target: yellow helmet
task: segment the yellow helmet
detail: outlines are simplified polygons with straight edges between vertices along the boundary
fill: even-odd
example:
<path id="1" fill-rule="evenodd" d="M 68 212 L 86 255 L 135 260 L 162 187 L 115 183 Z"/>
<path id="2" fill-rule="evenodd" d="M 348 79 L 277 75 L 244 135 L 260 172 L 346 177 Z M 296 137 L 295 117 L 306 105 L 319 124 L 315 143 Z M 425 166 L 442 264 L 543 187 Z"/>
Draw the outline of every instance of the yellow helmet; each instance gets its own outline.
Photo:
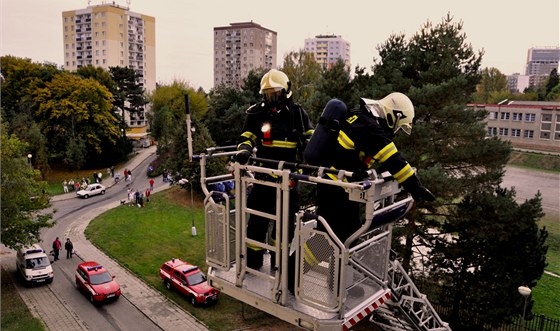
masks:
<path id="1" fill-rule="evenodd" d="M 360 98 L 367 110 L 371 112 L 374 116 L 386 119 L 387 125 L 396 133 L 400 128 L 406 133 L 410 135 L 412 128 L 412 124 L 414 117 L 414 107 L 410 99 L 402 93 L 394 92 L 379 100 L 375 100 Z"/>
<path id="2" fill-rule="evenodd" d="M 276 69 L 272 69 L 262 76 L 260 85 L 260 89 L 259 93 L 267 97 L 267 94 L 277 92 L 283 91 L 285 98 L 290 98 L 292 94 L 291 87 L 291 83 L 287 75 L 283 72 Z"/>

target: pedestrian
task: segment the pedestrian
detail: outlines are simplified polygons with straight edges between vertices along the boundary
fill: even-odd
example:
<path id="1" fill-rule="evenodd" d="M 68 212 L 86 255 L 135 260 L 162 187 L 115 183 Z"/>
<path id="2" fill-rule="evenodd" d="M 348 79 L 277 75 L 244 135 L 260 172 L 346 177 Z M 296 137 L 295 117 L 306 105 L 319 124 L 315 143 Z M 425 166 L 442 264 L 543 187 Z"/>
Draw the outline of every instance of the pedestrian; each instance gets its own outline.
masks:
<path id="1" fill-rule="evenodd" d="M 150 200 L 151 190 L 149 189 L 148 188 L 145 192 L 146 202 L 150 202 Z"/>
<path id="2" fill-rule="evenodd" d="M 64 246 L 66 251 L 66 257 L 67 259 L 72 258 L 73 252 L 73 244 L 69 238 L 67 238 L 67 239 Z"/>
<path id="3" fill-rule="evenodd" d="M 149 181 L 149 190 L 152 191 L 153 189 L 154 181 L 155 180 L 151 179 Z"/>
<path id="4" fill-rule="evenodd" d="M 313 128 L 306 111 L 292 100 L 291 83 L 284 72 L 273 69 L 265 74 L 261 80 L 259 93 L 263 96 L 263 101 L 253 105 L 246 111 L 246 117 L 242 131 L 237 140 L 238 151 L 234 159 L 241 164 L 246 164 L 251 156 L 253 149 L 257 149 L 256 154 L 258 158 L 296 162 L 300 161 L 306 139 L 311 135 Z M 247 207 L 264 213 L 275 214 L 277 201 L 276 188 L 255 183 L 247 200 Z M 252 213 L 248 219 L 247 238 L 263 243 L 267 240 L 270 219 Z M 251 245 L 247 245 L 247 266 L 254 269 L 259 269 L 263 265 L 264 249 Z M 290 189 L 289 210 L 290 215 L 289 243 L 293 235 L 295 214 L 299 208 L 299 197 L 297 184 Z M 294 276 L 293 272 L 295 257 L 290 256 L 288 272 L 289 277 L 288 288 L 293 291 Z M 254 176 L 262 181 L 277 182 L 276 178 L 267 174 L 258 174 Z M 271 267 L 275 268 L 275 255 L 271 255 Z M 275 238 L 275 227 L 273 227 L 271 238 Z"/>
<path id="5" fill-rule="evenodd" d="M 134 205 L 135 195 L 133 189 L 129 188 L 128 191 L 128 198 L 129 206 L 130 206 Z"/>
<path id="6" fill-rule="evenodd" d="M 110 167 L 111 177 L 114 177 L 114 166 L 112 166 Z"/>
<path id="7" fill-rule="evenodd" d="M 102 181 L 102 174 L 100 171 L 97 175 L 98 181 L 98 183 L 101 183 Z"/>
<path id="8" fill-rule="evenodd" d="M 79 191 L 80 189 L 80 185 L 79 181 L 76 181 L 75 184 L 75 191 Z"/>
<path id="9" fill-rule="evenodd" d="M 60 260 L 59 259 L 59 254 L 61 247 L 61 243 L 59 239 L 59 237 L 55 237 L 57 238 L 53 241 L 52 247 L 54 256 L 54 261 Z"/>
<path id="10" fill-rule="evenodd" d="M 322 166 L 349 171 L 356 175 L 348 181 L 363 181 L 367 176 L 366 171 L 371 168 L 376 161 L 382 169 L 391 173 L 396 181 L 417 200 L 431 201 L 435 199 L 434 195 L 421 184 L 413 169 L 398 150 L 393 141 L 394 134 L 401 129 L 410 135 L 414 113 L 414 106 L 408 97 L 401 93 L 392 93 L 380 100 L 360 99 L 360 108 L 346 113 L 346 118 L 340 122 L 338 138 L 331 149 L 332 153 Z M 360 228 L 362 220 L 359 202 L 349 200 L 349 196 L 345 189 L 339 186 L 324 184 L 317 184 L 317 214 L 323 217 L 337 236 L 343 242 Z M 346 110 L 346 105 L 340 100 L 332 99 L 325 108 L 325 113 L 328 107 L 339 107 Z M 337 175 L 328 174 L 324 177 L 334 180 L 338 180 Z M 322 223 L 318 223 L 317 229 L 325 231 Z M 313 137 L 310 143 L 310 149 L 313 149 Z"/>
<path id="11" fill-rule="evenodd" d="M 68 183 L 65 179 L 63 182 L 63 187 L 64 193 L 68 193 L 69 192 L 68 187 Z"/>
<path id="12" fill-rule="evenodd" d="M 124 171 L 123 175 L 124 173 L 125 182 L 128 181 L 128 169 L 125 168 Z"/>
<path id="13" fill-rule="evenodd" d="M 75 184 L 73 179 L 71 179 L 68 183 L 68 187 L 70 191 L 74 191 L 75 190 L 75 186 L 74 186 Z"/>

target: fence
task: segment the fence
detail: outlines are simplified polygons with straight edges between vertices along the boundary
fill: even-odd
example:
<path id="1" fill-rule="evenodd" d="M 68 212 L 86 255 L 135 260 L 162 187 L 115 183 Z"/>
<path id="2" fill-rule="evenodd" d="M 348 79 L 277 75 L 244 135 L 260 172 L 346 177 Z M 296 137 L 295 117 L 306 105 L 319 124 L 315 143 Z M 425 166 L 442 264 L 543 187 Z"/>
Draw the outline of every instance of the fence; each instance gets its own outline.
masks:
<path id="1" fill-rule="evenodd" d="M 523 326 L 521 315 L 514 317 L 511 324 L 504 325 L 497 327 L 493 327 L 485 325 L 479 330 L 486 331 L 560 331 L 560 320 L 550 318 L 544 315 L 533 315 L 530 320 L 526 320 Z M 440 316 L 443 320 L 449 322 L 446 318 L 450 312 L 450 308 L 444 308 L 435 304 L 434 307 Z"/>

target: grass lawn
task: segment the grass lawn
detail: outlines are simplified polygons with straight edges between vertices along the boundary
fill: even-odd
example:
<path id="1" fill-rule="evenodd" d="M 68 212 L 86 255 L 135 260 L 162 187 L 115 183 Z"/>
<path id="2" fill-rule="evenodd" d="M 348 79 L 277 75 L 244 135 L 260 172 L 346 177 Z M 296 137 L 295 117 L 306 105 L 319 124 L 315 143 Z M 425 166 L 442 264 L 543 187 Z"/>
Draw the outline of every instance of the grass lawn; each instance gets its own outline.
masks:
<path id="1" fill-rule="evenodd" d="M 7 271 L 1 268 L 1 322 L 0 329 L 3 331 L 23 331 L 34 330 L 39 331 L 46 330 L 40 319 L 34 318 L 28 308 L 19 295 L 11 278 Z"/>
<path id="2" fill-rule="evenodd" d="M 548 266 L 545 269 L 549 271 L 560 275 L 560 224 L 558 215 L 546 215 L 539 223 L 539 227 L 545 226 L 548 232 L 548 237 L 546 242 L 548 246 L 547 259 Z"/>

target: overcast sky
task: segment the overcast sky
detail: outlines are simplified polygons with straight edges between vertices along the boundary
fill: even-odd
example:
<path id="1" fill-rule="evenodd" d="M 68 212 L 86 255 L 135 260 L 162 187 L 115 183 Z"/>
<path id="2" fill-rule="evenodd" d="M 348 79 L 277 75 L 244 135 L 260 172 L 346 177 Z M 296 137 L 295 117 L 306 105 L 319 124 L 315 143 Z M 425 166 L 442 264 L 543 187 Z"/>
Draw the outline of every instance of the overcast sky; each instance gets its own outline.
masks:
<path id="1" fill-rule="evenodd" d="M 252 21 L 277 32 L 278 50 L 278 64 L 281 65 L 284 54 L 303 48 L 304 39 L 321 34 L 337 34 L 351 43 L 351 66 L 370 68 L 377 54 L 375 47 L 387 40 L 392 33 L 403 33 L 409 38 L 418 31 L 428 21 L 437 24 L 450 12 L 455 22 L 462 21 L 467 40 L 475 50 L 485 49 L 482 67 L 497 67 L 503 74 L 524 73 L 527 51 L 530 47 L 558 46 L 560 38 L 560 0 L 507 1 L 503 0 L 395 0 L 391 1 L 357 0 L 342 1 L 328 0 L 287 0 L 273 1 L 251 0 L 130 0 L 130 11 L 156 17 L 156 80 L 161 83 L 169 83 L 175 79 L 187 81 L 195 88 L 201 86 L 207 91 L 212 88 L 213 74 L 213 28 L 231 23 Z M 63 55 L 62 12 L 102 3 L 102 1 L 72 0 L 1 0 L 1 26 L 0 54 L 30 58 L 36 62 L 48 61 L 63 65 Z M 117 4 L 126 6 L 128 1 L 116 0 Z"/>

